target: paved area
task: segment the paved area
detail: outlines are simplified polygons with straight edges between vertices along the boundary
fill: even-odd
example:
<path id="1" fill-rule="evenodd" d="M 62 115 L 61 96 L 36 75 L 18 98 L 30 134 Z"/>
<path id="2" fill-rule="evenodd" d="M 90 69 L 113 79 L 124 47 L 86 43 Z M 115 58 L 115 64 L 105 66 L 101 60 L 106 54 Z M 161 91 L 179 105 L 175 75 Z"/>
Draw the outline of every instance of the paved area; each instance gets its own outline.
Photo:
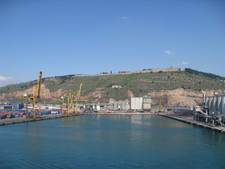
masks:
<path id="1" fill-rule="evenodd" d="M 224 132 L 225 134 L 225 127 L 213 126 L 211 126 L 205 123 L 199 121 L 193 120 L 193 117 L 177 116 L 172 115 L 174 114 L 160 114 L 161 116 L 173 119 L 184 122 L 190 124 L 199 126 L 210 129 L 215 130 L 222 132 Z"/>

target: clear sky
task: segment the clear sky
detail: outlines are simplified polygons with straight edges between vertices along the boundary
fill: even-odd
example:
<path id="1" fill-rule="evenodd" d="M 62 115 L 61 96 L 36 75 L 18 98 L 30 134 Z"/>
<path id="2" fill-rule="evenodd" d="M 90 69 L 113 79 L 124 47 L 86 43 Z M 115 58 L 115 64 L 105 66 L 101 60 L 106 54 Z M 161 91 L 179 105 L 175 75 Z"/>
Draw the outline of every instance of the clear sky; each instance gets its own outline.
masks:
<path id="1" fill-rule="evenodd" d="M 37 79 L 38 71 L 43 71 L 43 76 L 47 77 L 72 74 L 97 74 L 101 72 L 135 71 L 150 68 L 159 68 L 176 67 L 183 68 L 188 67 L 199 70 L 225 76 L 225 0 L 0 0 L 0 86 L 13 83 L 18 83 Z"/>

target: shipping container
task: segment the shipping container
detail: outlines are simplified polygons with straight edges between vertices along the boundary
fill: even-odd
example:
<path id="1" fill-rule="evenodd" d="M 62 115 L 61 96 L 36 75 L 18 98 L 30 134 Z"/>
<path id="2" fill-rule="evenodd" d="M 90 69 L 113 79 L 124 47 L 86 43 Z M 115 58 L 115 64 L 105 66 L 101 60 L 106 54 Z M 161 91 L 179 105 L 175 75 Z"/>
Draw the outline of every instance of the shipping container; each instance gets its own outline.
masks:
<path id="1" fill-rule="evenodd" d="M 59 114 L 59 111 L 53 110 L 52 109 L 51 114 Z"/>
<path id="2" fill-rule="evenodd" d="M 13 104 L 13 109 L 18 110 L 24 108 L 24 104 Z"/>

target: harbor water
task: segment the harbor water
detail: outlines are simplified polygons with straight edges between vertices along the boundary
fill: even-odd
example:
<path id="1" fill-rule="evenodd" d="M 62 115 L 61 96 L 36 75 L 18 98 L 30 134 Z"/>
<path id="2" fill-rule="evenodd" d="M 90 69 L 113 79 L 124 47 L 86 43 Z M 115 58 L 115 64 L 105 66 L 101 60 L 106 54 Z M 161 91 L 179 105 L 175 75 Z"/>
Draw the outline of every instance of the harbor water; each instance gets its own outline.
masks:
<path id="1" fill-rule="evenodd" d="M 87 169 L 91 168 L 98 169 L 114 169 L 118 168 L 123 169 L 149 168 L 166 169 L 170 168 L 177 169 L 225 169 L 225 134 L 174 120 L 154 115 L 83 115 L 79 116 L 71 117 L 10 125 L 0 126 L 0 168 L 9 169 L 20 168 L 31 169 L 40 168 Z"/>

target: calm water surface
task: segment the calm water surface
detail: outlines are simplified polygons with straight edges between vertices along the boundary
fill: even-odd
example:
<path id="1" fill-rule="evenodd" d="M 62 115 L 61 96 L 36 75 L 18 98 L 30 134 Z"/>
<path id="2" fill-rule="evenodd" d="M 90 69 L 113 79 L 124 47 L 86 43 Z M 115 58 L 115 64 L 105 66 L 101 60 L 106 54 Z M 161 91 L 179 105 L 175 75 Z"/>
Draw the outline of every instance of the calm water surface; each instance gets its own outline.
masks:
<path id="1" fill-rule="evenodd" d="M 42 168 L 83 168 L 87 169 L 91 168 L 100 169 L 108 168 L 112 169 L 117 168 L 125 169 L 136 168 L 145 168 L 174 169 L 178 168 L 191 169 L 225 169 L 225 134 L 187 124 L 162 117 L 150 115 L 84 115 L 74 117 L 19 124 L 4 126 L 0 126 L 0 168 L 6 169 L 15 168 L 25 168 L 29 169 Z"/>

